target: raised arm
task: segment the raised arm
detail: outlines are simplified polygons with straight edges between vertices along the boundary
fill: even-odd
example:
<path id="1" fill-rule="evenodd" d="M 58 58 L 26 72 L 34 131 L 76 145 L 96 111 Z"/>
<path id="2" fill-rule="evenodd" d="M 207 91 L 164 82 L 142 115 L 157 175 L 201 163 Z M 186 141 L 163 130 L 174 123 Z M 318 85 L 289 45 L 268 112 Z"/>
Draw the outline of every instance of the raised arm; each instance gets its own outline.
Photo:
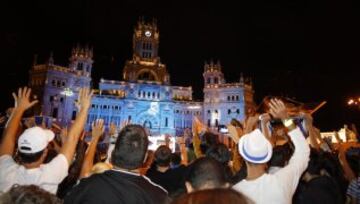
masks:
<path id="1" fill-rule="evenodd" d="M 74 123 L 71 127 L 65 140 L 60 151 L 60 153 L 64 155 L 67 159 L 69 163 L 70 164 L 71 164 L 76 147 L 78 141 L 84 128 L 85 123 L 87 118 L 88 110 L 91 104 L 92 93 L 93 92 L 88 89 L 90 88 L 82 88 L 79 90 L 78 105 L 80 109 L 79 113 L 76 118 Z"/>
<path id="2" fill-rule="evenodd" d="M 92 138 L 89 146 L 86 152 L 82 167 L 80 175 L 80 178 L 83 178 L 88 176 L 93 166 L 95 154 L 96 152 L 98 142 L 104 132 L 104 120 L 100 119 L 96 120 L 92 125 Z"/>
<path id="3" fill-rule="evenodd" d="M 13 96 L 15 101 L 15 106 L 9 119 L 6 125 L 6 127 L 3 133 L 3 140 L 0 145 L 0 156 L 7 155 L 13 156 L 11 155 L 13 155 L 16 142 L 16 137 L 17 133 L 20 123 L 22 117 L 25 111 L 34 105 L 38 102 L 37 100 L 31 101 L 30 102 L 31 89 L 26 87 L 22 88 L 18 88 L 18 94 L 12 93 Z"/>
<path id="4" fill-rule="evenodd" d="M 270 107 L 270 114 L 275 118 L 281 119 L 284 125 L 287 129 L 290 137 L 295 147 L 295 150 L 289 162 L 289 164 L 274 174 L 281 182 L 287 191 L 294 193 L 300 178 L 303 173 L 307 167 L 309 159 L 310 151 L 309 145 L 307 143 L 304 136 L 299 128 L 295 124 L 290 118 L 290 121 L 287 113 L 286 108 L 283 102 L 275 99 L 276 100 L 271 100 Z"/>

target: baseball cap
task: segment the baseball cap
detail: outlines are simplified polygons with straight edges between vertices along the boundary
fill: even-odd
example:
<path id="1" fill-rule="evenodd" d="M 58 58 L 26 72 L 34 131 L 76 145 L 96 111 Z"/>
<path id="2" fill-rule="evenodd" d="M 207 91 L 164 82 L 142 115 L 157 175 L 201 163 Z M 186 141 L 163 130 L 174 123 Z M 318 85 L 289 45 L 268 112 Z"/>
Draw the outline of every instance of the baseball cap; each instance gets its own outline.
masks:
<path id="1" fill-rule="evenodd" d="M 40 128 L 42 127 L 34 126 L 36 127 L 29 128 L 24 131 L 20 136 L 18 140 L 18 150 L 22 153 L 35 153 L 39 152 L 43 150 L 47 147 L 48 143 L 53 140 L 55 135 L 54 134 L 51 130 Z"/>
<path id="2" fill-rule="evenodd" d="M 272 155 L 272 146 L 271 144 L 262 133 L 259 129 L 256 129 L 250 133 L 245 135 L 240 138 L 238 146 L 240 155 L 247 161 L 253 163 L 265 163 L 269 161 L 271 159 Z"/>

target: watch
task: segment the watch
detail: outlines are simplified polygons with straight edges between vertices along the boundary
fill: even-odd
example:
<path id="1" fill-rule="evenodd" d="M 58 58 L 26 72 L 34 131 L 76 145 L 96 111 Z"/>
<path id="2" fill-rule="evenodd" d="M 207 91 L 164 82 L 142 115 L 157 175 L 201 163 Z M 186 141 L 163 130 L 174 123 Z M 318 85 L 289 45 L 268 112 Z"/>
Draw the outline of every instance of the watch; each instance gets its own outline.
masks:
<path id="1" fill-rule="evenodd" d="M 283 119 L 282 121 L 284 126 L 290 131 L 296 128 L 296 124 L 294 123 L 293 119 L 289 118 L 290 119 Z"/>

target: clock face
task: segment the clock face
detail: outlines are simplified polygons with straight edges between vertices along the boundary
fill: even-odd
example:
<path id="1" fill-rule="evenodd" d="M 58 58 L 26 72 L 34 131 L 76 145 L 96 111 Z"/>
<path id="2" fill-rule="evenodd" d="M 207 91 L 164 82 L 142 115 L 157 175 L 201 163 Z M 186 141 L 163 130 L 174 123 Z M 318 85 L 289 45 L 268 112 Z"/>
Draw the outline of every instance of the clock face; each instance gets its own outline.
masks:
<path id="1" fill-rule="evenodd" d="M 151 36 L 151 32 L 150 31 L 146 31 L 145 34 L 146 37 L 150 37 Z"/>

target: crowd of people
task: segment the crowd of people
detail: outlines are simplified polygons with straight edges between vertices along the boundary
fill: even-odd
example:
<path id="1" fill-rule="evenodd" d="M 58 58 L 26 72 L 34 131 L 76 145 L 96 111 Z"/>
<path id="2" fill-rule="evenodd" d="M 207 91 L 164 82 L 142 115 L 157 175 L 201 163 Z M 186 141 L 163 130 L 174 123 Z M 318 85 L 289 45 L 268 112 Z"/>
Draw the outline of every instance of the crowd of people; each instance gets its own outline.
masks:
<path id="1" fill-rule="evenodd" d="M 77 101 L 78 113 L 70 128 L 58 127 L 47 128 L 43 125 L 35 125 L 23 120 L 25 112 L 31 109 L 38 101 L 31 101 L 31 89 L 24 87 L 13 93 L 15 105 L 8 113 L 8 117 L 0 119 L 0 123 L 6 124 L 2 131 L 0 147 L 0 202 L 5 204 L 18 203 L 152 203 L 160 204 L 197 203 L 239 204 L 244 203 L 335 203 L 360 203 L 360 145 L 356 142 L 339 141 L 335 145 L 321 138 L 319 130 L 313 125 L 313 117 L 307 112 L 290 113 L 286 105 L 282 100 L 275 98 L 269 99 L 265 107 L 258 113 L 251 113 L 241 122 L 234 119 L 227 126 L 229 133 L 225 136 L 203 125 L 199 119 L 194 118 L 192 129 L 184 132 L 184 136 L 176 136 L 176 149 L 170 149 L 169 138 L 154 151 L 149 150 L 148 132 L 142 126 L 134 124 L 125 124 L 121 127 L 117 127 L 113 124 L 106 128 L 103 120 L 99 119 L 93 122 L 91 130 L 85 132 L 85 126 L 93 92 L 87 88 L 80 88 Z"/>

